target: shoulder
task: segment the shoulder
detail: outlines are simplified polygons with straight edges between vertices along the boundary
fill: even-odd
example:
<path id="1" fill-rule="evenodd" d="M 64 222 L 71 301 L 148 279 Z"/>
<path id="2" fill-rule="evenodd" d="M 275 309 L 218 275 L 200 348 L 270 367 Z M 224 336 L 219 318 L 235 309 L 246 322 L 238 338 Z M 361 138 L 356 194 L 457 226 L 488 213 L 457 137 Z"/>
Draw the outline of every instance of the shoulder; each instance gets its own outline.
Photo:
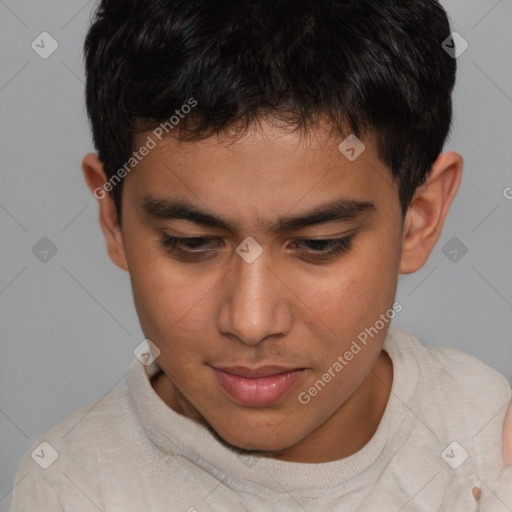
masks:
<path id="1" fill-rule="evenodd" d="M 466 451 L 475 474 L 496 478 L 503 467 L 503 432 L 506 413 L 512 397 L 511 385 L 503 375 L 475 357 L 460 350 L 445 347 L 433 346 L 429 347 L 411 334 L 394 328 L 391 333 L 392 351 L 403 367 L 401 390 L 406 386 L 407 379 L 414 383 L 414 389 L 409 391 L 407 406 L 435 438 L 441 449 L 450 447 L 455 442 Z"/>
<path id="2" fill-rule="evenodd" d="M 432 401 L 437 398 L 437 405 L 443 405 L 471 408 L 478 407 L 478 411 L 496 414 L 500 409 L 504 408 L 503 416 L 506 412 L 506 405 L 510 402 L 512 395 L 511 385 L 503 375 L 479 359 L 465 352 L 453 348 L 438 346 L 428 346 L 410 333 L 396 328 L 390 330 L 395 345 L 400 358 L 409 367 L 405 370 L 416 372 L 419 376 L 417 391 L 421 393 L 425 399 L 430 396 Z"/>
<path id="3" fill-rule="evenodd" d="M 31 510 L 35 503 L 55 506 L 55 510 L 60 510 L 66 498 L 79 489 L 87 496 L 89 503 L 84 503 L 84 510 L 89 510 L 91 503 L 99 504 L 100 492 L 98 485 L 98 476 L 101 472 L 102 459 L 115 449 L 116 444 L 130 433 L 130 424 L 133 423 L 126 384 L 120 387 L 74 412 L 57 424 L 37 437 L 23 457 L 16 473 L 13 494 L 13 510 Z"/>
<path id="4" fill-rule="evenodd" d="M 74 462 L 85 461 L 120 437 L 125 429 L 118 429 L 122 425 L 128 426 L 131 413 L 131 408 L 126 383 L 120 387 L 107 393 L 102 397 L 90 403 L 70 414 L 60 422 L 39 436 L 33 443 L 27 455 L 28 455 L 43 442 L 50 444 L 57 452 L 62 451 L 63 458 L 72 458 Z"/>

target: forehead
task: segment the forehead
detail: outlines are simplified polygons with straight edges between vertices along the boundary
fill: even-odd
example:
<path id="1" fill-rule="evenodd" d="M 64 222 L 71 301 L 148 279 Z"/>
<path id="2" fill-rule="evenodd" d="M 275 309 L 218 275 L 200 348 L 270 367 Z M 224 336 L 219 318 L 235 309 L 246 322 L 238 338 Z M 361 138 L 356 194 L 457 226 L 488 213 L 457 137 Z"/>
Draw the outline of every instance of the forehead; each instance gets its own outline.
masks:
<path id="1" fill-rule="evenodd" d="M 181 168 L 190 167 L 189 174 L 206 180 L 217 172 L 228 172 L 233 169 L 236 173 L 262 177 L 289 180 L 295 177 L 299 178 L 301 171 L 306 171 L 309 175 L 320 172 L 335 171 L 338 176 L 354 173 L 363 174 L 366 167 L 377 168 L 382 172 L 388 170 L 378 156 L 373 134 L 360 135 L 361 140 L 349 131 L 340 133 L 327 123 L 319 123 L 305 131 L 276 123 L 266 118 L 252 124 L 242 133 L 235 127 L 228 131 L 216 134 L 200 140 L 187 141 L 178 139 L 179 132 L 171 132 L 162 136 L 151 131 L 135 134 L 135 148 L 152 145 L 141 165 L 149 170 L 170 167 L 174 170 Z"/>
<path id="2" fill-rule="evenodd" d="M 388 168 L 378 158 L 372 139 L 357 140 L 354 136 L 338 135 L 323 129 L 305 134 L 267 125 L 250 130 L 236 139 L 227 135 L 215 135 L 204 140 L 186 141 L 170 136 L 163 138 L 141 161 L 129 178 L 130 188 L 142 210 L 155 218 L 180 218 L 195 221 L 199 219 L 212 226 L 217 222 L 217 227 L 231 231 L 237 230 L 244 218 L 257 217 L 265 230 L 284 231 L 304 224 L 304 216 L 290 214 L 304 212 L 317 217 L 351 219 L 375 209 L 387 201 L 398 200 L 397 191 Z M 136 147 L 143 145 L 153 133 L 147 132 L 136 136 Z"/>

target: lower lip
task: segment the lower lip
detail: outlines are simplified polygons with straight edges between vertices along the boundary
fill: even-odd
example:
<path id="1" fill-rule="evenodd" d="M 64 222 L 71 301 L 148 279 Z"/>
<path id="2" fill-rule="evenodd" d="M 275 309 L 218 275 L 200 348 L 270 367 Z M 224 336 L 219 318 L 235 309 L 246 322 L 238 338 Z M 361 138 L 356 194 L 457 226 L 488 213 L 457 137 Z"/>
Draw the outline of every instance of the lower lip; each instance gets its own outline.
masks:
<path id="1" fill-rule="evenodd" d="M 215 375 L 219 384 L 234 401 L 242 405 L 256 407 L 260 407 L 267 406 L 277 401 L 285 395 L 305 374 L 307 370 L 299 370 L 266 377 L 256 378 L 247 378 L 231 374 L 214 368 Z"/>

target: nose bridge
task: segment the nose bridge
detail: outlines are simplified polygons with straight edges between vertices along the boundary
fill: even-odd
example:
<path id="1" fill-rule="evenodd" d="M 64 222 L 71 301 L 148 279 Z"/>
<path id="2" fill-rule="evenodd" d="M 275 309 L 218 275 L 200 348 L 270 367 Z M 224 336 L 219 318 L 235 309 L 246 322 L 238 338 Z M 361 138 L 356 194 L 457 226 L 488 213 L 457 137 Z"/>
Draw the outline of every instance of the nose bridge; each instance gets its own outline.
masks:
<path id="1" fill-rule="evenodd" d="M 222 307 L 226 309 L 223 313 L 222 317 L 225 323 L 221 326 L 224 332 L 230 332 L 247 344 L 256 344 L 269 335 L 281 333 L 286 327 L 282 322 L 284 317 L 282 309 L 285 305 L 281 302 L 279 282 L 271 270 L 271 260 L 264 251 L 258 258 L 250 263 L 246 261 L 241 257 L 237 259 L 229 281 L 228 292 Z"/>

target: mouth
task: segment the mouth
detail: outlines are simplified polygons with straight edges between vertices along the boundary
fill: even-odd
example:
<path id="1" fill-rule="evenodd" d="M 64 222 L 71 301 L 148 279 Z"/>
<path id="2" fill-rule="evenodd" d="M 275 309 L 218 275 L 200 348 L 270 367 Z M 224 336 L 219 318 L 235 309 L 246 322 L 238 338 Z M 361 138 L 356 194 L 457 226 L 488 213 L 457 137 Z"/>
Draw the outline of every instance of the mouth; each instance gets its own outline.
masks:
<path id="1" fill-rule="evenodd" d="M 261 368 L 251 369 L 240 367 L 212 368 L 218 383 L 231 399 L 241 405 L 256 407 L 262 407 L 270 405 L 278 401 L 295 385 L 305 376 L 307 369 L 303 368 L 293 369 L 275 366 L 266 366 Z"/>

